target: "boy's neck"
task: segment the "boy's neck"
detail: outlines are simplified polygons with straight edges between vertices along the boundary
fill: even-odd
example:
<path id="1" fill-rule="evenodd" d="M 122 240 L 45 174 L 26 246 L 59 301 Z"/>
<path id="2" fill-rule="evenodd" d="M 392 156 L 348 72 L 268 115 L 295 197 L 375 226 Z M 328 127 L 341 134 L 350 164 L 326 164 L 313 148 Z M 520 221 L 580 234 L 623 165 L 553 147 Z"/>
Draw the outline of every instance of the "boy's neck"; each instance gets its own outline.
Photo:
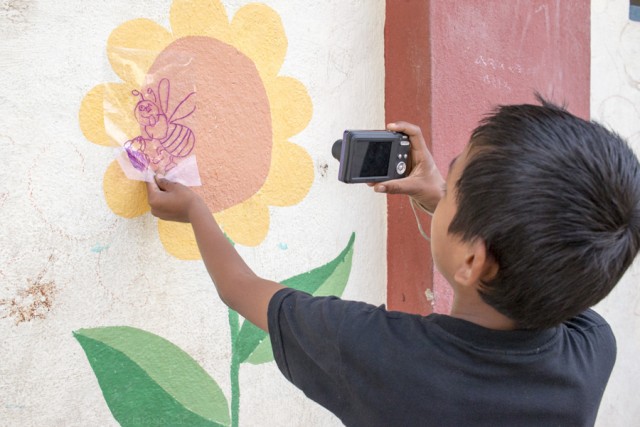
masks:
<path id="1" fill-rule="evenodd" d="M 455 294 L 452 308 L 450 316 L 468 321 L 489 329 L 502 330 L 512 330 L 516 329 L 516 325 L 514 321 L 496 310 L 484 302 L 476 291 L 476 295 L 471 297 Z"/>

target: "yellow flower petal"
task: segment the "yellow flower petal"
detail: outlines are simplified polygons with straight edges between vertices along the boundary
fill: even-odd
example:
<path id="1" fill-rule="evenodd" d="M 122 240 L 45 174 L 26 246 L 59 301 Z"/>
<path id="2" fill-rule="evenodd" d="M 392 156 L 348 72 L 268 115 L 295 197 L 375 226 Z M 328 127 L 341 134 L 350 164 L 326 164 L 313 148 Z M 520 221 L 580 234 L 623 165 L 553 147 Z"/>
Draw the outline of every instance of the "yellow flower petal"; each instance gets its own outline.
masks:
<path id="1" fill-rule="evenodd" d="M 186 260 L 196 260 L 201 258 L 192 228 L 190 224 L 180 223 L 158 220 L 158 228 L 160 239 L 165 249 L 176 258 Z"/>
<path id="2" fill-rule="evenodd" d="M 255 196 L 242 203 L 214 215 L 223 230 L 232 241 L 243 246 L 257 246 L 263 241 L 267 234 L 270 220 L 268 207 L 260 199 L 258 195 Z"/>
<path id="3" fill-rule="evenodd" d="M 218 0 L 175 0 L 171 6 L 170 17 L 171 26 L 175 39 L 187 36 L 206 36 L 217 39 L 226 43 L 230 43 L 231 39 L 231 30 L 225 8 Z"/>
<path id="4" fill-rule="evenodd" d="M 137 103 L 140 99 L 132 94 L 132 88 L 124 84 L 104 84 L 104 100 L 103 105 L 104 119 L 103 119 L 105 131 L 109 138 L 121 146 L 127 141 L 141 135 L 140 125 L 135 118 L 134 110 Z"/>
<path id="5" fill-rule="evenodd" d="M 173 39 L 171 34 L 159 24 L 147 19 L 135 19 L 124 23 L 115 29 L 111 34 L 107 43 L 107 54 L 113 70 L 125 81 L 136 87 L 143 86 L 145 75 L 157 56 Z"/>
<path id="6" fill-rule="evenodd" d="M 284 140 L 302 131 L 308 124 L 312 116 L 312 112 L 313 108 L 311 100 L 304 85 L 299 81 L 293 78 L 287 77 L 277 77 L 275 80 L 265 85 L 270 102 L 274 136 L 274 140 Z"/>
<path id="7" fill-rule="evenodd" d="M 306 150 L 297 145 L 287 142 L 274 144 L 270 172 L 264 185 L 259 192 L 263 197 L 264 202 L 270 205 L 277 206 L 291 206 L 301 201 L 308 194 L 314 178 L 314 171 L 312 159 Z"/>
<path id="8" fill-rule="evenodd" d="M 144 182 L 130 180 L 126 177 L 117 161 L 113 161 L 108 168 L 105 173 L 103 181 L 103 187 L 105 198 L 110 209 L 117 215 L 127 218 L 133 218 L 142 215 L 150 209 L 148 204 L 146 188 Z"/>
<path id="9" fill-rule="evenodd" d="M 266 5 L 254 3 L 241 8 L 234 17 L 231 24 L 234 35 L 233 45 L 254 61 L 263 80 L 268 80 L 277 74 L 284 60 L 287 48 L 287 40 L 280 17 L 277 13 Z"/>
<path id="10" fill-rule="evenodd" d="M 81 104 L 79 115 L 80 127 L 86 138 L 92 142 L 100 145 L 111 146 L 123 145 L 128 140 L 140 135 L 140 126 L 135 119 L 134 109 L 139 98 L 133 96 L 130 87 L 124 84 L 107 83 L 96 86 L 86 95 Z"/>
<path id="11" fill-rule="evenodd" d="M 81 130 L 86 138 L 95 144 L 107 146 L 114 146 L 115 142 L 106 134 L 104 123 L 104 112 L 103 107 L 104 99 L 105 85 L 100 84 L 91 89 L 82 100 L 79 112 L 79 122 Z"/>

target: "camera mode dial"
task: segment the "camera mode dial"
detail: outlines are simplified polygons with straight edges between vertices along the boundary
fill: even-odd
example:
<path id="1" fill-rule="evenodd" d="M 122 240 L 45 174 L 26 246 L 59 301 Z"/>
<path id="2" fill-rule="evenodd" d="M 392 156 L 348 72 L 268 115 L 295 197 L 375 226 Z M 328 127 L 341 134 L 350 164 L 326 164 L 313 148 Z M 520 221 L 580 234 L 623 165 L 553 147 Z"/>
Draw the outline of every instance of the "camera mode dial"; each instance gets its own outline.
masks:
<path id="1" fill-rule="evenodd" d="M 406 170 L 406 163 L 401 161 L 401 162 L 398 163 L 396 167 L 396 172 L 400 175 L 404 174 Z"/>

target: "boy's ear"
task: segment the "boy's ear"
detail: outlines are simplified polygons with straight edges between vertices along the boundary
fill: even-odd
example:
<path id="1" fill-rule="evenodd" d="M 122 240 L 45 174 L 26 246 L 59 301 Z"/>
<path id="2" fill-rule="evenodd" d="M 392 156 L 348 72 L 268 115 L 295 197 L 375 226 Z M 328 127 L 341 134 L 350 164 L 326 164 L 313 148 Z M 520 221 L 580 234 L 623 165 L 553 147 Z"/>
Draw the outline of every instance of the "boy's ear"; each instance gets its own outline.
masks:
<path id="1" fill-rule="evenodd" d="M 498 272 L 498 264 L 490 254 L 488 254 L 484 240 L 477 238 L 466 245 L 466 249 L 464 257 L 461 264 L 454 274 L 454 280 L 461 285 L 466 286 L 475 286 L 494 278 Z"/>

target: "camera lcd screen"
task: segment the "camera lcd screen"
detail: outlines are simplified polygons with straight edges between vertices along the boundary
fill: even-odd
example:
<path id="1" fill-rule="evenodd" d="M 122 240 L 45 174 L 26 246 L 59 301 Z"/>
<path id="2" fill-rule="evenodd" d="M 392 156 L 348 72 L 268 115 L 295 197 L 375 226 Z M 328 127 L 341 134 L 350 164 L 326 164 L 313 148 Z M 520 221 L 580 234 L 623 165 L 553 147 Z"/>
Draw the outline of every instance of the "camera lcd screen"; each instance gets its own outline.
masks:
<path id="1" fill-rule="evenodd" d="M 388 174 L 389 158 L 392 146 L 392 141 L 358 141 L 355 145 L 355 159 L 362 159 L 362 164 L 354 164 L 354 171 L 360 177 L 374 177 L 385 176 Z"/>

